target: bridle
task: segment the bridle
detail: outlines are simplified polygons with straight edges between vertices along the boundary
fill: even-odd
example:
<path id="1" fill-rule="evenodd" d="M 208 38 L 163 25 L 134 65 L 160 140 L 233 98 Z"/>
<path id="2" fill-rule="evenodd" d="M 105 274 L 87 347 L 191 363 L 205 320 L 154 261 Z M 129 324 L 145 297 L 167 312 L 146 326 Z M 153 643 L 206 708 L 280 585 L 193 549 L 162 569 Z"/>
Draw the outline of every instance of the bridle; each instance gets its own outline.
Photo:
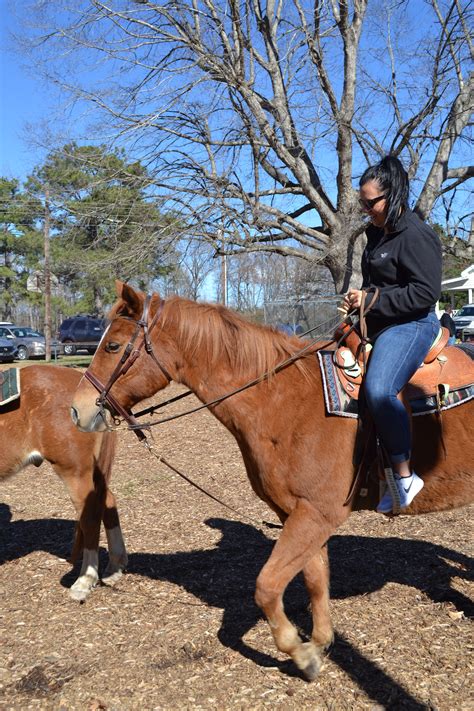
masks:
<path id="1" fill-rule="evenodd" d="M 122 406 L 110 392 L 113 385 L 121 376 L 125 375 L 139 356 L 143 348 L 153 359 L 169 382 L 173 381 L 171 375 L 155 355 L 149 334 L 161 318 L 166 300 L 161 299 L 157 309 L 150 323 L 148 323 L 152 294 L 148 293 L 145 299 L 141 318 L 137 320 L 125 315 L 115 316 L 135 323 L 135 330 L 120 359 L 105 385 L 87 368 L 83 376 L 100 392 L 96 402 L 105 423 L 106 422 L 105 405 L 109 403 L 113 415 L 122 417 L 132 429 L 136 432 L 139 439 L 144 439 L 145 435 L 140 428 L 140 424 L 133 414 Z M 137 343 L 136 342 L 143 329 L 142 339 Z"/>
<path id="2" fill-rule="evenodd" d="M 105 407 L 106 403 L 110 406 L 115 425 L 120 424 L 118 417 L 122 418 L 127 424 L 129 429 L 133 430 L 140 440 L 146 440 L 146 436 L 143 430 L 170 420 L 190 414 L 217 404 L 242 391 L 262 382 L 271 373 L 265 373 L 254 379 L 209 402 L 204 403 L 188 411 L 159 420 L 146 423 L 138 422 L 137 417 L 145 414 L 156 408 L 150 408 L 135 415 L 123 407 L 109 391 L 120 376 L 125 375 L 138 357 L 143 348 L 150 355 L 169 383 L 174 379 L 155 355 L 150 338 L 150 333 L 160 319 L 165 305 L 165 300 L 161 299 L 157 309 L 149 325 L 148 323 L 149 313 L 153 294 L 148 293 L 145 299 L 141 318 L 137 320 L 125 315 L 119 315 L 115 317 L 131 321 L 135 324 L 135 330 L 120 359 L 105 385 L 92 373 L 87 369 L 84 376 L 95 388 L 99 393 L 96 403 L 105 423 L 106 419 Z M 274 367 L 271 372 L 274 374 L 284 369 L 308 353 L 328 346 L 336 341 L 332 340 L 321 345 L 310 343 Z M 368 308 L 364 308 L 364 298 L 360 308 L 360 320 L 365 324 L 364 316 L 379 297 L 377 288 Z M 355 323 L 343 336 L 338 342 L 337 347 L 344 340 L 355 327 Z M 163 404 L 167 404 L 192 393 L 189 391 Z M 142 329 L 143 329 L 143 338 L 136 344 Z M 364 330 L 363 337 L 364 346 L 366 342 Z"/>
<path id="3" fill-rule="evenodd" d="M 183 413 L 153 422 L 140 423 L 135 415 L 123 407 L 110 392 L 113 385 L 121 376 L 125 375 L 138 357 L 143 348 L 153 359 L 169 382 L 174 380 L 167 370 L 155 355 L 149 335 L 158 322 L 163 312 L 165 301 L 161 299 L 156 312 L 149 325 L 148 320 L 152 294 L 147 294 L 145 301 L 141 318 L 137 320 L 125 315 L 119 315 L 115 317 L 131 321 L 135 324 L 135 330 L 120 359 L 105 385 L 87 368 L 84 376 L 100 394 L 96 402 L 103 420 L 106 423 L 106 404 L 110 405 L 115 426 L 120 424 L 118 417 L 123 418 L 129 428 L 135 432 L 140 440 L 146 440 L 146 436 L 142 429 L 149 429 L 153 425 L 190 414 L 217 404 L 240 392 L 260 383 L 269 376 L 269 372 L 263 374 L 239 387 L 232 390 L 210 402 L 204 403 Z M 284 369 L 315 348 L 315 344 L 309 343 L 293 355 L 278 364 L 271 372 L 276 373 Z M 171 402 L 192 393 L 188 391 L 166 403 Z M 143 329 L 143 338 L 137 342 L 142 329 Z M 136 414 L 141 415 L 146 414 L 148 409 Z"/>

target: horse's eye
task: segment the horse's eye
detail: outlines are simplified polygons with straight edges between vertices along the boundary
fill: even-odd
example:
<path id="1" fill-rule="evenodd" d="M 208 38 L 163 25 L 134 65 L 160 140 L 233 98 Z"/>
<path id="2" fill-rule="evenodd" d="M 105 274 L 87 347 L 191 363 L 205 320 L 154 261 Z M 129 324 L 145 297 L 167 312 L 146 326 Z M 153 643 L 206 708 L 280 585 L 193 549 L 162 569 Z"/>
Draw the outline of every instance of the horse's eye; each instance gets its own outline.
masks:
<path id="1" fill-rule="evenodd" d="M 122 345 L 116 342 L 108 341 L 105 347 L 105 351 L 111 353 L 115 353 L 119 351 Z"/>

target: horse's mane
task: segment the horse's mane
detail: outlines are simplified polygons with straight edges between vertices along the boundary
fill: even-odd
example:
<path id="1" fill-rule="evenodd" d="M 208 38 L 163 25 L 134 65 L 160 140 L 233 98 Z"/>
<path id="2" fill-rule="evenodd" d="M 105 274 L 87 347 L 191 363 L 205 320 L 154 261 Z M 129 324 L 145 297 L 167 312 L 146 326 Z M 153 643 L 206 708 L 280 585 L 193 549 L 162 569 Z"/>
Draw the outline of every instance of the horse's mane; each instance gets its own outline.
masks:
<path id="1" fill-rule="evenodd" d="M 188 355 L 196 357 L 204 352 L 207 364 L 213 368 L 223 363 L 227 364 L 237 376 L 257 377 L 273 370 L 277 365 L 303 348 L 308 343 L 296 337 L 289 336 L 270 326 L 255 324 L 233 311 L 219 304 L 197 303 L 178 296 L 167 299 L 162 318 L 163 326 L 168 321 L 172 321 L 178 332 L 179 345 Z M 305 374 L 309 373 L 308 365 L 303 357 L 294 363 Z"/>

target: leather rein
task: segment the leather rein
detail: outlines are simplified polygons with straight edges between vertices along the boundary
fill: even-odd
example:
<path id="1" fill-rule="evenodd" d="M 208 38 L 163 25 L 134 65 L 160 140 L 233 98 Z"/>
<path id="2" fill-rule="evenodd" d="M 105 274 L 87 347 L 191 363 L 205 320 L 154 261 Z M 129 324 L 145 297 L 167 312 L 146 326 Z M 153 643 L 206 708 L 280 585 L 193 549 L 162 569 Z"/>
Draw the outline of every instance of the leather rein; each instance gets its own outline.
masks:
<path id="1" fill-rule="evenodd" d="M 315 352 L 334 343 L 334 338 L 320 345 L 310 343 L 291 356 L 277 364 L 272 370 L 265 373 L 213 400 L 181 413 L 157 420 L 145 423 L 138 422 L 137 417 L 146 414 L 156 408 L 150 408 L 135 414 L 123 407 L 110 392 L 111 388 L 121 376 L 125 375 L 144 349 L 152 358 L 169 382 L 174 379 L 156 356 L 150 338 L 150 334 L 161 318 L 166 301 L 162 298 L 155 313 L 149 324 L 150 306 L 153 294 L 147 293 L 141 318 L 137 320 L 125 315 L 120 315 L 116 317 L 131 321 L 135 324 L 135 330 L 120 359 L 105 385 L 88 368 L 83 376 L 92 384 L 99 393 L 96 403 L 99 408 L 103 418 L 106 423 L 105 409 L 106 403 L 110 406 L 115 424 L 120 424 L 116 417 L 121 417 L 127 424 L 129 429 L 133 430 L 141 441 L 147 438 L 142 429 L 149 429 L 153 426 L 188 415 L 220 403 L 236 394 L 260 383 L 271 375 L 279 372 L 295 362 L 309 352 Z M 373 305 L 379 295 L 377 290 L 368 308 L 364 308 L 364 297 L 359 312 L 363 343 L 366 343 L 365 315 Z M 180 399 L 192 392 L 188 391 L 160 405 L 165 405 Z M 357 324 L 353 324 L 338 342 L 337 347 L 354 329 Z"/>
<path id="2" fill-rule="evenodd" d="M 187 411 L 158 420 L 145 423 L 139 423 L 135 415 L 123 407 L 110 392 L 115 382 L 128 371 L 140 354 L 143 348 L 153 359 L 170 383 L 173 378 L 155 355 L 150 338 L 150 333 L 157 324 L 163 312 L 165 300 L 161 300 L 157 310 L 150 323 L 148 324 L 150 306 L 152 295 L 147 293 L 141 318 L 139 320 L 123 315 L 115 317 L 131 321 L 136 324 L 135 330 L 120 359 L 105 385 L 88 369 L 83 375 L 95 388 L 99 393 L 96 403 L 100 410 L 105 423 L 105 405 L 108 404 L 112 409 L 112 414 L 116 425 L 116 416 L 123 418 L 130 429 L 134 431 L 140 440 L 147 439 L 142 429 L 149 429 L 153 426 L 184 416 L 220 403 L 230 397 L 263 381 L 269 376 L 282 370 L 300 358 L 308 351 L 315 348 L 314 344 L 310 343 L 293 355 L 278 364 L 274 369 L 263 374 L 241 386 L 209 402 L 204 403 Z M 190 393 L 184 393 L 162 404 L 167 404 L 188 395 Z M 331 344 L 332 339 L 315 350 Z M 136 343 L 142 329 L 143 333 L 141 340 Z M 138 416 L 148 413 L 150 410 L 143 410 Z"/>

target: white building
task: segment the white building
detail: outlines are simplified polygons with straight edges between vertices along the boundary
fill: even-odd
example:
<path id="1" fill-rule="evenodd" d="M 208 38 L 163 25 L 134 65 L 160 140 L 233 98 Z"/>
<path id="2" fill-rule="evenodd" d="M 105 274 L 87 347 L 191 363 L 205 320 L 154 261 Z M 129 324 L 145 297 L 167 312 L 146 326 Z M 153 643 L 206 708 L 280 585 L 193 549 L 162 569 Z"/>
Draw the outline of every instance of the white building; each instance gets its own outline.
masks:
<path id="1" fill-rule="evenodd" d="M 472 264 L 461 272 L 461 276 L 442 281 L 442 291 L 444 292 L 448 291 L 455 292 L 463 291 L 467 292 L 467 299 L 466 303 L 470 304 L 474 302 L 474 264 Z"/>

